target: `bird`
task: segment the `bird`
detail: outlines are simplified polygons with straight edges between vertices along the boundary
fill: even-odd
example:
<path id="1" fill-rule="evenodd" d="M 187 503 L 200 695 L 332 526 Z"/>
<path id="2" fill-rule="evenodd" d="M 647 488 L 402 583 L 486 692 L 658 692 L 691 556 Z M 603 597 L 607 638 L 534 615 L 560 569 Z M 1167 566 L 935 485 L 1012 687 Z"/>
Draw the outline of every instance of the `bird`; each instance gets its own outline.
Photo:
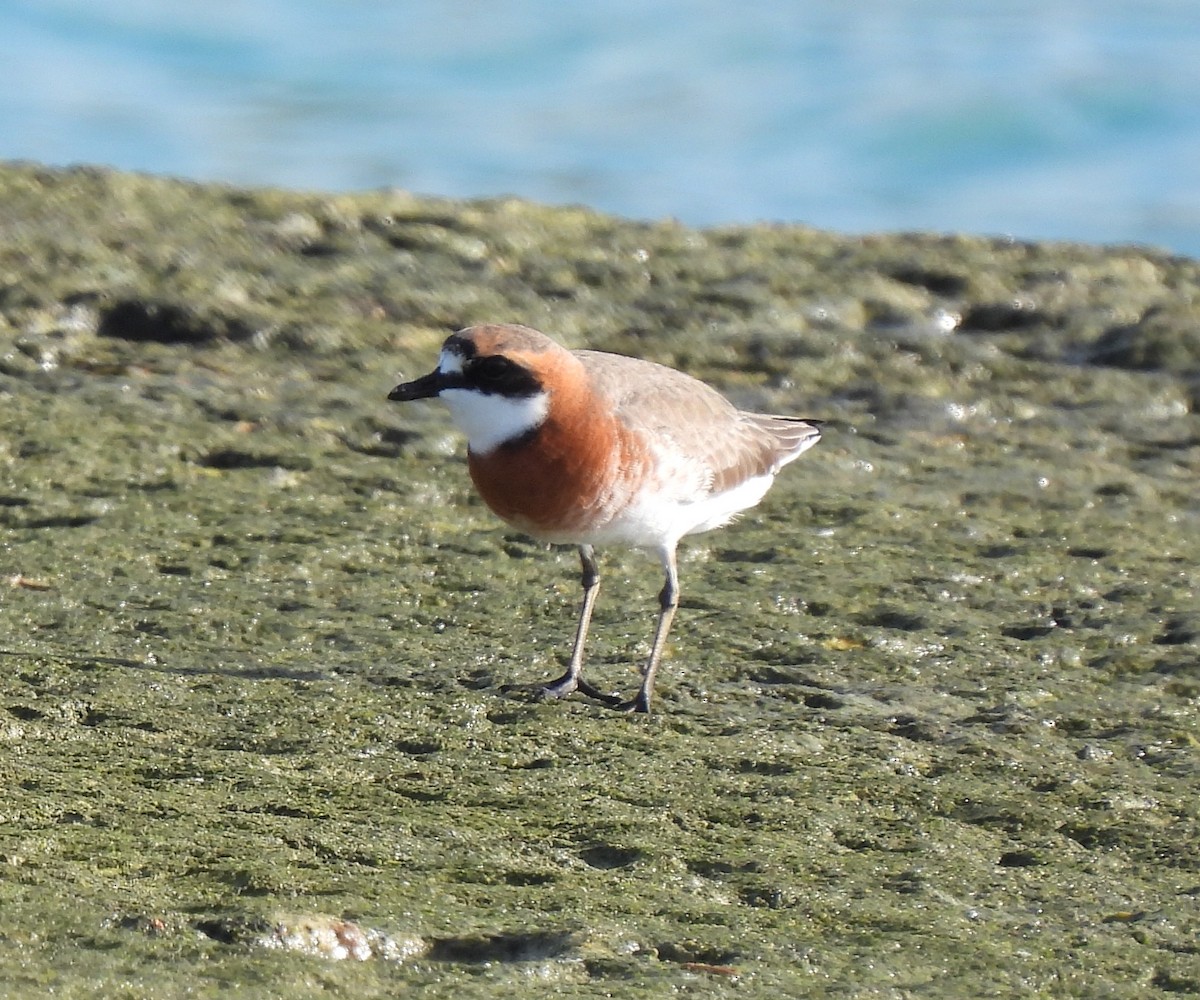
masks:
<path id="1" fill-rule="evenodd" d="M 576 692 L 624 712 L 649 713 L 656 673 L 680 598 L 676 550 L 682 537 L 716 528 L 759 503 L 781 469 L 820 441 L 822 420 L 741 411 L 709 385 L 681 371 L 649 361 L 605 352 L 568 349 L 537 330 L 516 324 L 487 324 L 464 328 L 445 339 L 434 371 L 391 389 L 388 400 L 403 402 L 439 397 L 467 439 L 469 475 L 486 505 L 504 521 L 536 540 L 578 547 L 583 597 L 570 660 L 564 675 L 535 688 L 541 698 L 561 698 Z M 658 555 L 666 577 L 658 598 L 658 618 L 637 694 L 628 700 L 600 690 L 583 678 L 584 648 L 601 580 L 595 547 L 615 544 L 640 548 Z"/>

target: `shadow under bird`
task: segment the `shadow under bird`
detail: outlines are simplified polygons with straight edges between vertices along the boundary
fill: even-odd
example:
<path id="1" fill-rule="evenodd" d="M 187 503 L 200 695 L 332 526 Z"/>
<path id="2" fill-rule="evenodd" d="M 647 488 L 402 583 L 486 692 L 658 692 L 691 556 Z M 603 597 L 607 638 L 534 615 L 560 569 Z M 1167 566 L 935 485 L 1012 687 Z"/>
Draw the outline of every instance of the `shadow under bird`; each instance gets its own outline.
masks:
<path id="1" fill-rule="evenodd" d="M 500 518 L 536 539 L 579 547 L 583 601 L 567 673 L 539 688 L 544 697 L 559 698 L 577 691 L 621 711 L 649 712 L 654 679 L 679 599 L 676 547 L 681 537 L 717 528 L 761 500 L 781 469 L 819 441 L 820 421 L 740 411 L 713 389 L 689 375 L 652 362 L 602 352 L 566 349 L 534 329 L 516 325 L 480 325 L 463 330 L 446 339 L 434 372 L 394 387 L 388 398 L 397 402 L 440 397 L 467 438 L 470 475 L 482 498 Z M 651 550 L 660 557 L 667 578 L 658 598 L 660 613 L 638 693 L 628 701 L 601 691 L 583 679 L 584 647 L 600 581 L 594 546 L 619 543 Z"/>

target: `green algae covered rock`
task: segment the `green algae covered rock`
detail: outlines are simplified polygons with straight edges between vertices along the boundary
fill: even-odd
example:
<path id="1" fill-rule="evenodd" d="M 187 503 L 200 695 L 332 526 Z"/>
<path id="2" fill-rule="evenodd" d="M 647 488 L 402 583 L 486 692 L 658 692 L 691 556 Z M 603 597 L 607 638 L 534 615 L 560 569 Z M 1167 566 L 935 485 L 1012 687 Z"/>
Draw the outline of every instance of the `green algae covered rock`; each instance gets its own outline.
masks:
<path id="1" fill-rule="evenodd" d="M 101 170 L 0 166 L 0 863 L 0 984 L 15 995 L 388 996 L 416 987 L 436 996 L 523 996 L 544 983 L 561 995 L 958 996 L 1144 997 L 1198 992 L 1200 589 L 1200 265 L 1155 251 L 914 234 L 850 238 L 790 225 L 693 230 L 511 200 L 449 202 L 394 191 L 335 196 L 233 189 Z M 532 705 L 501 690 L 560 670 L 575 618 L 577 562 L 499 526 L 472 495 L 457 440 L 438 406 L 396 408 L 384 398 L 398 377 L 426 371 L 448 331 L 480 321 L 522 321 L 571 344 L 646 356 L 702 376 L 743 406 L 828 419 L 827 434 L 741 522 L 683 546 L 683 604 L 650 719 L 630 720 L 583 701 Z M 653 613 L 658 567 L 638 552 L 606 551 L 591 676 L 630 688 Z"/>

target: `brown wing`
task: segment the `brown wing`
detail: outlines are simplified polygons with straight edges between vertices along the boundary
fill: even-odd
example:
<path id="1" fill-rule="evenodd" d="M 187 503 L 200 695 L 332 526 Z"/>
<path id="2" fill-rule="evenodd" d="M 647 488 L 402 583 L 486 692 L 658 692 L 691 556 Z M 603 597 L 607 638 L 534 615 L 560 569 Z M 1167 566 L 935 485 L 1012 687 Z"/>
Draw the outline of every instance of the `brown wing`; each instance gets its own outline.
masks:
<path id="1" fill-rule="evenodd" d="M 577 351 L 597 392 L 611 401 L 619 418 L 631 429 L 666 445 L 703 468 L 710 493 L 719 493 L 751 477 L 775 472 L 814 444 L 821 437 L 818 423 L 798 418 L 750 413 L 736 408 L 717 391 L 689 375 L 652 362 L 599 352 Z"/>

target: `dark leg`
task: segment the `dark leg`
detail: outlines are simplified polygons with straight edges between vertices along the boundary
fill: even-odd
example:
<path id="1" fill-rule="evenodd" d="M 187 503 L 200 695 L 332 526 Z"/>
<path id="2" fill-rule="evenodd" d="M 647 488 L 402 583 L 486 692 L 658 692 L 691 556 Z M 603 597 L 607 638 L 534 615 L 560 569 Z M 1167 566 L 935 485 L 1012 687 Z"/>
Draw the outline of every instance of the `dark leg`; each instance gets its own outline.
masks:
<path id="1" fill-rule="evenodd" d="M 589 545 L 579 545 L 581 564 L 581 579 L 584 595 L 572 653 L 567 672 L 561 677 L 545 685 L 541 691 L 543 697 L 552 698 L 564 697 L 576 691 L 610 705 L 617 705 L 620 699 L 615 696 L 601 692 L 582 679 L 585 643 L 595 602 L 598 595 L 600 577 L 593 547 Z"/>
<path id="2" fill-rule="evenodd" d="M 679 589 L 675 550 L 673 546 L 664 550 L 662 555 L 666 572 L 666 580 L 658 597 L 660 612 L 649 657 L 644 669 L 641 687 L 635 698 L 614 706 L 620 711 L 648 713 L 655 676 L 679 601 Z"/>

